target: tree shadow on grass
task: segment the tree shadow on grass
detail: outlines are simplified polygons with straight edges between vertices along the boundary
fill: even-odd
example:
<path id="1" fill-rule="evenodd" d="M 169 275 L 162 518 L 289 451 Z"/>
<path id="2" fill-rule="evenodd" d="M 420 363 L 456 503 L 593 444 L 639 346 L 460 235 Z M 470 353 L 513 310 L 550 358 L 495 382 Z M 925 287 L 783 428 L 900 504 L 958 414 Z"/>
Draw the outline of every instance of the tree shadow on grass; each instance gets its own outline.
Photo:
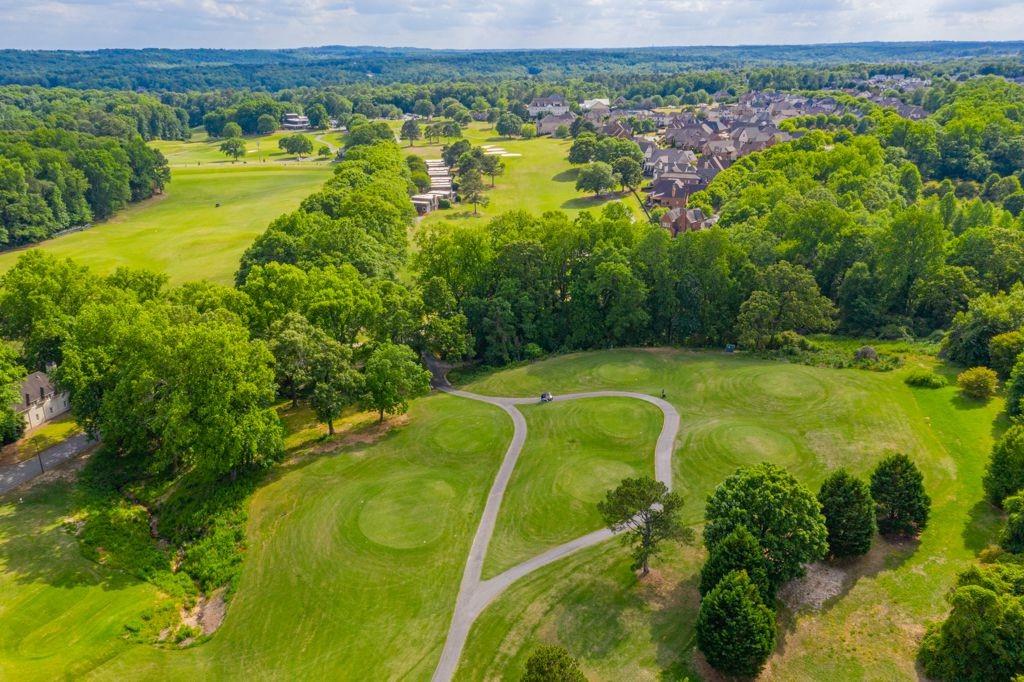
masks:
<path id="1" fill-rule="evenodd" d="M 695 630 L 696 618 L 700 603 L 699 588 L 699 573 L 692 573 L 689 578 L 676 584 L 663 602 L 664 606 L 651 615 L 651 639 L 658 643 L 656 657 L 659 668 L 659 679 L 667 682 L 694 679 L 696 675 L 691 662 L 691 653 L 696 647 Z"/>
<path id="2" fill-rule="evenodd" d="M 969 398 L 958 392 L 952 399 L 951 402 L 954 408 L 958 410 L 976 410 L 986 408 L 988 404 L 988 400 L 980 400 Z"/>
<path id="3" fill-rule="evenodd" d="M 108 590 L 120 590 L 144 582 L 124 572 L 95 564 L 84 557 L 78 541 L 63 523 L 65 516 L 73 511 L 70 497 L 73 493 L 72 485 L 65 481 L 56 481 L 51 483 L 38 484 L 26 491 L 13 491 L 0 499 L 0 509 L 7 505 L 13 506 L 12 512 L 0 514 L 0 562 L 4 567 L 4 572 L 19 584 L 43 583 L 58 588 L 75 588 L 85 586 L 96 586 Z"/>
<path id="4" fill-rule="evenodd" d="M 779 595 L 779 641 L 777 652 L 784 653 L 788 636 L 795 631 L 799 614 L 811 612 L 821 614 L 827 613 L 844 599 L 863 578 L 873 578 L 883 573 L 896 570 L 915 554 L 920 544 L 917 538 L 888 539 L 882 536 L 877 536 L 870 551 L 865 556 L 816 563 L 808 566 L 808 577 L 784 585 Z M 838 571 L 842 582 L 837 586 L 828 584 L 830 577 L 836 576 Z M 815 606 L 815 602 L 820 602 L 820 607 Z M 823 576 L 821 580 L 813 579 Z"/>
<path id="5" fill-rule="evenodd" d="M 578 176 L 578 168 L 569 168 L 558 173 L 551 178 L 553 182 L 575 182 Z"/>
<path id="6" fill-rule="evenodd" d="M 995 542 L 1002 519 L 999 510 L 986 500 L 982 498 L 970 510 L 967 521 L 962 532 L 962 538 L 966 547 L 977 554 L 981 551 Z"/>
<path id="7" fill-rule="evenodd" d="M 569 602 L 558 617 L 556 626 L 559 641 L 571 643 L 573 652 L 587 659 L 604 659 L 628 638 L 628 633 L 623 621 L 623 612 L 628 603 L 624 603 L 620 596 L 622 588 L 617 582 L 604 576 L 601 580 L 580 584 L 572 590 Z"/>

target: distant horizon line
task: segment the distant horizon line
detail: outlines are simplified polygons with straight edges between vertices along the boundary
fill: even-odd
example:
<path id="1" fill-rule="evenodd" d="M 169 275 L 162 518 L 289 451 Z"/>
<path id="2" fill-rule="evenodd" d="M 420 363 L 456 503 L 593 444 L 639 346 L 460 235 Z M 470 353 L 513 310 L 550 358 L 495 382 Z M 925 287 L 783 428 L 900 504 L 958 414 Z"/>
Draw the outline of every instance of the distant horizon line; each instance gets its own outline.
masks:
<path id="1" fill-rule="evenodd" d="M 902 45 L 981 45 L 1004 46 L 1016 45 L 1024 49 L 1024 37 L 1018 39 L 998 40 L 975 39 L 953 40 L 945 39 L 923 40 L 888 40 L 833 42 L 794 42 L 715 44 L 680 44 L 585 47 L 515 47 L 441 48 L 410 45 L 343 44 L 337 43 L 283 47 L 212 47 L 200 46 L 172 47 L 158 46 L 136 47 L 56 48 L 32 48 L 0 47 L 0 52 L 25 52 L 86 53 L 109 52 L 184 51 L 233 52 L 275 52 L 336 49 L 440 52 L 454 53 L 493 52 L 596 52 L 622 50 L 670 50 L 675 49 L 696 50 L 760 48 L 843 47 Z"/>

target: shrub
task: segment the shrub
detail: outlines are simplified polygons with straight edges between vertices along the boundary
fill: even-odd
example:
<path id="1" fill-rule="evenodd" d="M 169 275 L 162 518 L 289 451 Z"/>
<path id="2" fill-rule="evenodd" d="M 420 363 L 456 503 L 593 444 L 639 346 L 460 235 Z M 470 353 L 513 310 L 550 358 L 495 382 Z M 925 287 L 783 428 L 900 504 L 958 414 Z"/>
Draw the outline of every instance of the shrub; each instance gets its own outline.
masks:
<path id="1" fill-rule="evenodd" d="M 1014 365 L 1006 385 L 1006 409 L 1008 414 L 1015 416 L 1021 414 L 1022 408 L 1022 398 L 1024 398 L 1024 358 L 1020 358 Z"/>
<path id="2" fill-rule="evenodd" d="M 1009 552 L 1018 553 L 1024 552 L 1024 492 L 1004 499 L 1004 508 L 1008 515 L 1006 524 L 1000 535 L 1000 546 Z"/>
<path id="3" fill-rule="evenodd" d="M 903 381 L 908 385 L 914 387 L 935 389 L 941 388 L 947 385 L 946 379 L 937 373 L 925 369 L 917 368 L 909 372 Z"/>
<path id="4" fill-rule="evenodd" d="M 452 205 L 450 200 L 446 198 L 441 198 L 438 202 L 439 209 L 450 209 Z"/>
<path id="5" fill-rule="evenodd" d="M 765 603 L 772 603 L 774 599 L 774 591 L 768 578 L 764 558 L 763 550 L 751 533 L 742 525 L 737 527 L 710 550 L 708 558 L 701 571 L 699 589 L 701 595 L 706 596 L 725 576 L 734 571 L 744 570 L 757 589 Z"/>
<path id="6" fill-rule="evenodd" d="M 986 367 L 974 367 L 961 372 L 957 377 L 957 383 L 964 395 L 974 400 L 985 401 L 991 398 L 995 393 L 998 387 L 998 378 L 994 371 Z"/>
<path id="7" fill-rule="evenodd" d="M 938 680 L 976 681 L 1009 680 L 1024 672 L 1024 604 L 1019 597 L 1019 589 L 1024 586 L 1024 571 L 1017 567 L 1000 566 L 985 570 L 971 569 L 960 577 L 957 588 L 947 597 L 952 609 L 946 621 L 930 628 L 922 643 L 919 658 L 927 675 Z"/>
<path id="8" fill-rule="evenodd" d="M 855 352 L 854 356 L 855 360 L 862 361 L 869 361 L 874 362 L 878 360 L 878 353 L 872 346 L 862 346 Z"/>
<path id="9" fill-rule="evenodd" d="M 558 646 L 546 645 L 538 648 L 528 659 L 526 665 L 526 670 L 521 682 L 586 682 L 586 678 L 580 669 L 577 661 L 568 652 L 565 648 Z"/>
<path id="10" fill-rule="evenodd" d="M 1001 507 L 1005 498 L 1024 488 L 1024 426 L 1014 425 L 1006 431 L 993 448 L 984 479 L 984 487 L 989 500 Z"/>
<path id="11" fill-rule="evenodd" d="M 783 469 L 767 462 L 751 468 L 741 469 L 723 481 L 709 497 L 705 512 L 704 540 L 710 551 L 738 526 L 745 526 L 754 536 L 764 551 L 767 572 L 773 587 L 803 574 L 803 564 L 822 558 L 827 551 L 827 532 L 819 503 L 811 492 Z"/>
<path id="12" fill-rule="evenodd" d="M 995 335 L 989 343 L 990 366 L 997 372 L 1000 379 L 1005 380 L 1009 377 L 1018 357 L 1024 350 L 1024 335 L 1018 330 Z"/>
<path id="13" fill-rule="evenodd" d="M 906 454 L 893 454 L 881 461 L 872 473 L 870 491 L 876 506 L 876 518 L 879 531 L 885 535 L 916 535 L 926 528 L 929 515 L 930 499 L 924 489 L 922 473 Z"/>
<path id="14" fill-rule="evenodd" d="M 774 612 L 763 603 L 755 586 L 743 570 L 728 573 L 702 601 L 696 625 L 696 633 L 698 646 L 712 666 L 726 674 L 752 677 L 758 674 L 775 647 L 775 631 Z"/>
<path id="15" fill-rule="evenodd" d="M 839 469 L 828 476 L 823 483 L 818 495 L 828 532 L 828 542 L 830 554 L 835 557 L 859 556 L 865 554 L 870 548 L 876 529 L 874 504 L 868 485 L 863 481 L 849 474 L 843 469 Z"/>

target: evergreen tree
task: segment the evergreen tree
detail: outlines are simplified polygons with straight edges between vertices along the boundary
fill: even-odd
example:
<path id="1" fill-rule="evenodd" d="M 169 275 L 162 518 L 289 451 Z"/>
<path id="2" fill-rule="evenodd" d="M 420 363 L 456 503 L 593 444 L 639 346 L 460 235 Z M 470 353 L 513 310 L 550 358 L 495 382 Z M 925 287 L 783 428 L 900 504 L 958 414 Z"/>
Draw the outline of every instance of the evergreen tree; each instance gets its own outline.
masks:
<path id="1" fill-rule="evenodd" d="M 776 639 L 774 611 L 763 603 L 756 587 L 743 570 L 728 573 L 702 601 L 696 625 L 697 645 L 712 666 L 726 674 L 753 677 L 758 674 L 775 647 Z"/>
<path id="2" fill-rule="evenodd" d="M 1002 505 L 1005 498 L 1024 488 L 1024 425 L 1014 425 L 1007 430 L 993 448 L 984 480 L 984 487 L 990 501 L 998 506 Z"/>
<path id="3" fill-rule="evenodd" d="M 828 476 L 823 483 L 818 495 L 828 532 L 829 553 L 835 558 L 863 555 L 869 550 L 876 530 L 875 511 L 870 489 L 867 483 L 849 474 L 843 469 L 839 469 Z"/>
<path id="4" fill-rule="evenodd" d="M 876 515 L 879 531 L 885 535 L 915 535 L 926 529 L 930 508 L 930 498 L 925 491 L 921 472 L 906 454 L 894 454 L 880 461 L 871 476 L 871 493 L 876 505 Z"/>
<path id="5" fill-rule="evenodd" d="M 734 571 L 741 570 L 745 571 L 753 584 L 757 587 L 760 594 L 765 603 L 772 603 L 774 599 L 774 591 L 768 578 L 763 551 L 756 538 L 741 524 L 710 549 L 708 558 L 701 571 L 699 590 L 702 596 L 706 596 L 725 576 Z"/>
<path id="6" fill-rule="evenodd" d="M 1007 551 L 1015 553 L 1024 553 L 1024 491 L 1016 495 L 1006 498 L 1003 505 L 1007 515 L 1007 522 L 1000 535 L 1000 546 Z"/>

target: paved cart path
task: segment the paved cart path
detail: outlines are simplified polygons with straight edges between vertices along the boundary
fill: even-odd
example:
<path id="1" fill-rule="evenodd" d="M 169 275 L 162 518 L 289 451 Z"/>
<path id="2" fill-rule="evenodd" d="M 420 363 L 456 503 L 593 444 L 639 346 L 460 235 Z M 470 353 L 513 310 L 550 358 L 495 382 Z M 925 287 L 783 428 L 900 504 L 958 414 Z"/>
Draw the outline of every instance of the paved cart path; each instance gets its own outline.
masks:
<path id="1" fill-rule="evenodd" d="M 527 436 L 527 424 L 517 405 L 536 403 L 537 398 L 496 397 L 480 395 L 451 388 L 442 377 L 434 383 L 439 390 L 464 398 L 492 404 L 502 409 L 511 417 L 514 427 L 513 437 L 488 495 L 483 513 L 467 559 L 452 619 L 441 657 L 432 678 L 436 682 L 446 682 L 453 677 L 472 624 L 482 611 L 514 582 L 534 571 L 573 553 L 611 538 L 614 534 L 608 529 L 599 530 L 553 548 L 487 580 L 481 579 L 483 565 L 504 494 Z M 660 408 L 664 417 L 662 429 L 655 448 L 655 477 L 671 489 L 671 461 L 679 426 L 679 415 L 668 401 L 645 394 L 622 391 L 595 391 L 557 396 L 552 401 L 561 402 L 578 399 L 606 397 L 621 397 L 642 400 Z"/>

